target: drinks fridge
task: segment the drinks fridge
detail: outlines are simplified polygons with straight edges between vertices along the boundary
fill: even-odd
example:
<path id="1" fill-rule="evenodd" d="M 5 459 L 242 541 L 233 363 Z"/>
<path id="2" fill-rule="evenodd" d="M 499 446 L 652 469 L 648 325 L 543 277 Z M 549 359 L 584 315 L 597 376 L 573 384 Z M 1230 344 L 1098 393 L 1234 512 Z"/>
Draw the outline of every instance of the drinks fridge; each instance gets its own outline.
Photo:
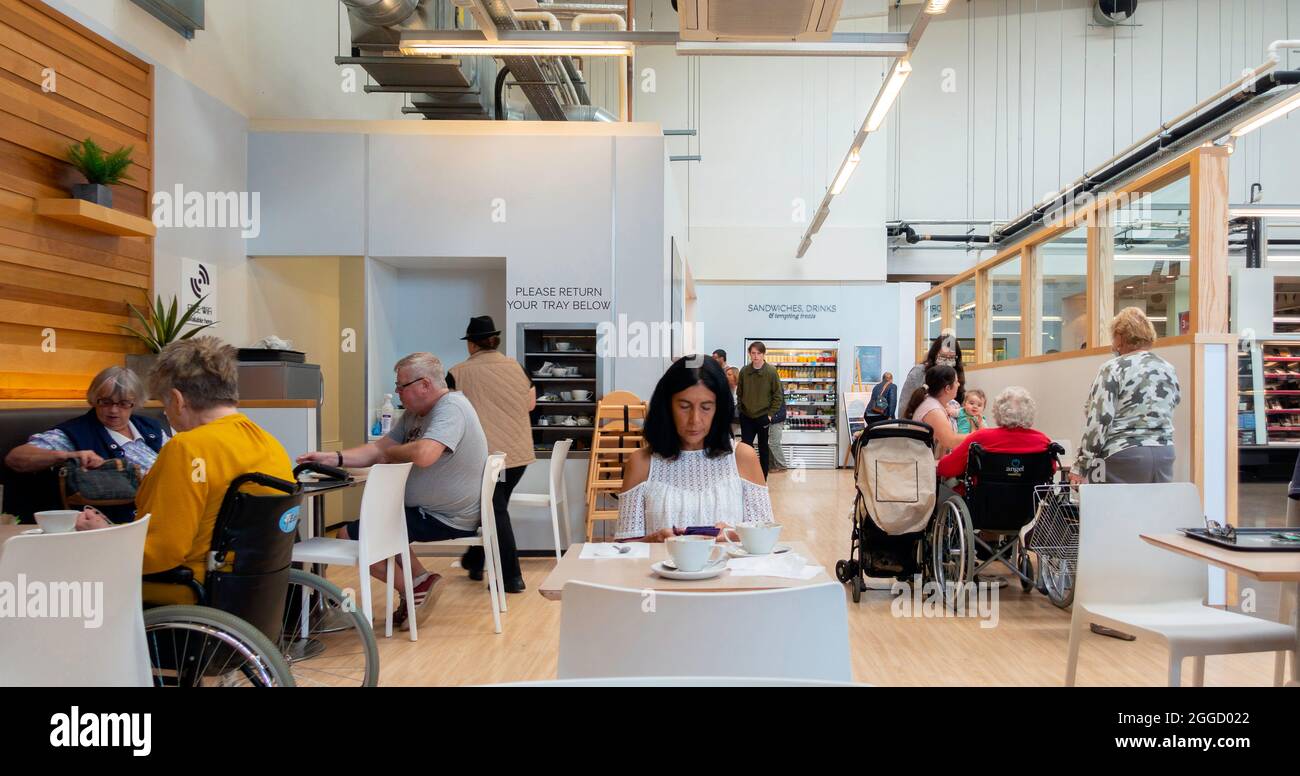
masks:
<path id="1" fill-rule="evenodd" d="M 839 464 L 838 401 L 838 339 L 746 339 L 743 365 L 749 363 L 748 348 L 754 341 L 762 341 L 767 347 L 766 359 L 778 372 L 783 390 L 787 414 L 782 440 L 782 447 L 787 463 L 792 467 L 835 469 Z"/>

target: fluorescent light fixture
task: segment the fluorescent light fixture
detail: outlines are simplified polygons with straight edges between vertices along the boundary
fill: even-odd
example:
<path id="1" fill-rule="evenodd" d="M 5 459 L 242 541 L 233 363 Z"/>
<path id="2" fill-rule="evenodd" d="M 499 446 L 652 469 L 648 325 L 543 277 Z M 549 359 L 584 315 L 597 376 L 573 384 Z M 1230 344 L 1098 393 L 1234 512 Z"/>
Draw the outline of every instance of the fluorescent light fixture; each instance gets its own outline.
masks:
<path id="1" fill-rule="evenodd" d="M 501 41 L 468 42 L 462 41 L 429 41 L 401 45 L 401 52 L 406 55 L 425 56 L 493 56 L 497 57 L 524 56 L 620 57 L 632 56 L 633 50 L 631 44 L 615 43 L 590 43 L 567 41 L 560 41 L 541 43 L 531 42 L 509 43 Z"/>
<path id="2" fill-rule="evenodd" d="M 1242 124 L 1232 129 L 1231 133 L 1232 137 L 1241 137 L 1283 116 L 1300 107 L 1300 87 L 1293 87 L 1290 94 L 1261 113 Z"/>
<path id="3" fill-rule="evenodd" d="M 1275 316 L 1272 322 L 1294 324 L 1300 323 L 1300 317 L 1280 316 Z"/>
<path id="4" fill-rule="evenodd" d="M 1115 254 L 1114 259 L 1117 261 L 1169 261 L 1181 263 L 1188 262 L 1192 259 L 1189 255 L 1172 255 L 1150 254 Z"/>
<path id="5" fill-rule="evenodd" d="M 1300 255 L 1296 254 L 1289 254 L 1283 255 L 1275 254 L 1270 252 L 1267 257 L 1268 262 L 1278 262 L 1293 263 L 1300 262 Z"/>
<path id="6" fill-rule="evenodd" d="M 897 98 L 906 80 L 913 68 L 907 60 L 899 59 L 891 72 L 888 80 L 880 92 L 867 117 L 864 126 L 864 130 L 869 133 L 877 131 L 884 121 Z"/>
<path id="7" fill-rule="evenodd" d="M 1280 205 L 1243 205 L 1230 207 L 1229 214 L 1233 217 L 1269 217 L 1288 218 L 1300 216 L 1300 205 L 1292 205 L 1288 206 Z"/>
<path id="8" fill-rule="evenodd" d="M 950 0 L 928 0 L 925 12 L 929 14 L 941 14 L 945 13 L 948 7 Z"/>
<path id="9" fill-rule="evenodd" d="M 1169 318 L 1163 317 L 1149 316 L 1148 320 L 1152 322 L 1163 322 L 1167 323 Z"/>
<path id="10" fill-rule="evenodd" d="M 829 208 L 824 206 L 816 213 L 810 228 L 810 234 L 817 234 L 824 223 L 829 214 Z"/>
<path id="11" fill-rule="evenodd" d="M 841 194 L 861 161 L 859 148 L 853 148 L 837 176 L 831 189 L 831 195 L 836 196 Z"/>

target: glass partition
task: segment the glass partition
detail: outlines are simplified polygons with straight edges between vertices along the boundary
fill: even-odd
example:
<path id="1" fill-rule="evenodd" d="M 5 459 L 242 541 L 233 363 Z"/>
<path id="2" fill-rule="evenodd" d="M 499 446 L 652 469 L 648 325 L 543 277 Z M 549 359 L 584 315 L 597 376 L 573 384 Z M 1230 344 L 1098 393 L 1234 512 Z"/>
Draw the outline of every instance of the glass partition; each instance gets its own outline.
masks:
<path id="1" fill-rule="evenodd" d="M 954 328 L 963 354 L 963 360 L 966 364 L 975 362 L 977 355 L 975 338 L 976 334 L 976 281 L 974 275 L 968 280 L 957 284 L 951 289 L 952 297 Z"/>
<path id="2" fill-rule="evenodd" d="M 1099 344 L 1088 342 L 1087 267 L 1087 227 L 1079 227 L 1044 243 L 1038 249 L 1038 260 L 1041 264 L 1042 285 L 1039 294 L 1042 304 L 1040 354 L 1048 354 L 1082 349 Z"/>
<path id="3" fill-rule="evenodd" d="M 922 301 L 922 314 L 923 318 L 918 349 L 921 354 L 927 353 L 930 343 L 942 332 L 942 293 L 938 293 Z"/>
<path id="4" fill-rule="evenodd" d="M 1113 299 L 1115 312 L 1127 307 L 1136 307 L 1144 311 L 1154 327 L 1158 338 L 1190 333 L 1191 275 L 1190 232 L 1191 228 L 1190 178 L 1185 176 L 1157 190 L 1131 195 L 1113 210 L 1112 222 L 1114 226 Z"/>
<path id="5" fill-rule="evenodd" d="M 1021 260 L 1019 256 L 989 269 L 987 277 L 990 285 L 991 321 L 992 340 L 991 345 L 992 361 L 1001 361 L 1021 357 Z"/>

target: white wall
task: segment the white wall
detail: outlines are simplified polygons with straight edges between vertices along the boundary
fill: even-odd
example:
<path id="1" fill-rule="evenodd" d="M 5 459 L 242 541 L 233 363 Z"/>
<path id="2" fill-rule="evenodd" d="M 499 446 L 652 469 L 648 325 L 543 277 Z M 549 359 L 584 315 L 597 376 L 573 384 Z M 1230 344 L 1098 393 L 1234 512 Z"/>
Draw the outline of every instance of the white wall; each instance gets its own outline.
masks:
<path id="1" fill-rule="evenodd" d="M 51 0 L 50 5 L 120 46 L 154 65 L 154 190 L 172 192 L 178 184 L 187 192 L 242 192 L 247 190 L 247 128 L 242 95 L 247 79 L 247 51 L 244 40 L 246 0 L 225 0 L 219 5 L 213 3 L 208 16 L 208 29 L 193 41 L 187 41 L 128 0 Z M 187 257 L 208 262 L 216 267 L 217 317 L 221 322 L 209 331 L 234 343 L 247 345 L 249 320 L 244 307 L 248 291 L 245 244 L 238 228 L 199 228 L 173 227 L 160 229 L 154 244 L 154 290 L 166 299 L 179 293 L 182 259 Z"/>
<path id="2" fill-rule="evenodd" d="M 155 71 L 155 192 L 174 192 L 177 185 L 187 192 L 241 192 L 248 191 L 247 120 L 239 113 L 164 67 Z M 154 290 L 166 299 L 179 292 L 183 257 L 211 263 L 216 269 L 216 316 L 220 323 L 209 331 L 237 345 L 250 344 L 249 318 L 245 305 L 248 293 L 246 243 L 239 228 L 202 228 L 176 226 L 160 228 L 154 243 Z"/>
<path id="3" fill-rule="evenodd" d="M 746 359 L 744 348 L 746 338 L 787 339 L 839 339 L 839 389 L 841 394 L 851 388 L 854 378 L 853 347 L 871 345 L 882 347 L 882 369 L 892 372 L 899 383 L 913 364 L 915 333 L 914 298 L 927 287 L 916 283 L 892 284 L 733 284 L 697 283 L 697 314 L 703 339 L 702 350 L 709 352 L 719 348 L 726 350 L 732 365 L 743 366 Z M 767 312 L 751 310 L 751 305 L 834 305 L 835 310 L 818 312 L 814 319 L 772 319 Z"/>
<path id="4" fill-rule="evenodd" d="M 861 165 L 804 259 L 793 258 L 801 238 L 858 129 L 883 78 L 884 59 L 849 60 L 746 57 L 678 57 L 671 46 L 639 48 L 635 64 L 638 75 L 634 118 L 657 122 L 667 129 L 697 128 L 698 138 L 668 138 L 671 154 L 700 153 L 703 161 L 674 163 L 679 200 L 689 209 L 692 270 L 698 280 L 765 280 L 882 281 L 885 274 L 884 222 L 887 137 L 882 134 L 867 141 Z M 637 3 L 638 29 L 650 29 L 650 5 L 655 7 L 654 29 L 676 29 L 677 20 L 667 1 Z M 838 31 L 884 31 L 884 18 L 841 22 Z M 884 9 L 884 0 L 862 0 L 848 5 L 860 12 Z M 655 92 L 642 91 L 648 69 L 653 71 Z M 804 203 L 804 221 L 793 220 L 796 199 Z"/>
<path id="5" fill-rule="evenodd" d="M 1300 36 L 1300 0 L 1142 0 L 1133 26 L 1107 28 L 1090 25 L 1092 0 L 974 0 L 950 4 L 948 13 L 931 23 L 912 60 L 914 70 L 889 121 L 890 139 L 889 218 L 1008 219 L 1102 163 L 1151 131 L 1265 60 L 1265 46 L 1275 38 Z M 1293 115 L 1248 137 L 1232 158 L 1231 201 L 1246 202 L 1251 182 L 1262 182 L 1266 202 L 1300 202 L 1300 158 L 1293 153 L 1300 136 L 1300 116 Z M 962 251 L 903 251 L 890 257 L 890 273 L 956 272 L 975 262 Z M 891 28 L 905 29 L 917 8 L 908 6 L 891 18 Z M 1300 54 L 1292 53 L 1284 67 L 1300 67 Z M 944 91 L 945 70 L 951 69 L 953 91 Z M 932 227 L 934 232 L 961 233 L 962 227 Z"/>
<path id="6" fill-rule="evenodd" d="M 206 4 L 205 29 L 198 32 L 193 40 L 187 40 L 130 0 L 45 0 L 48 4 L 157 66 L 168 69 L 246 116 L 250 111 L 249 95 L 254 78 L 262 79 L 266 75 L 253 69 L 252 48 L 249 33 L 250 7 L 257 6 L 259 16 L 265 12 L 264 6 L 297 5 L 303 1 L 253 3 L 248 0 L 212 0 Z"/>
<path id="7" fill-rule="evenodd" d="M 427 351 L 439 357 L 448 368 L 467 359 L 466 345 L 461 339 L 470 317 L 490 314 L 500 327 L 505 320 L 506 275 L 504 261 L 450 264 L 427 259 L 387 260 L 372 259 L 368 265 L 378 276 L 373 297 L 376 317 L 386 324 L 371 343 L 382 350 L 381 360 L 373 364 L 368 378 L 369 392 L 374 410 L 382 403 L 382 395 L 393 391 L 393 365 L 397 359 L 412 352 Z"/>

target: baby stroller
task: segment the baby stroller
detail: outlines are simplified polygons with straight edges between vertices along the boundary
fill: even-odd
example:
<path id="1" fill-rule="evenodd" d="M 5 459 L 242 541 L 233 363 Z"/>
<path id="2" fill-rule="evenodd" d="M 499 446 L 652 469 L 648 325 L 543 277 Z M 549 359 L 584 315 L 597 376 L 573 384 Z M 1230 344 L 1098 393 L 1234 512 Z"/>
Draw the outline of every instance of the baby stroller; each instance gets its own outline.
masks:
<path id="1" fill-rule="evenodd" d="M 887 420 L 870 424 L 858 437 L 854 446 L 856 496 L 849 559 L 837 561 L 836 574 L 841 583 L 849 584 L 854 602 L 860 601 L 867 577 L 907 580 L 925 571 L 928 543 L 926 534 L 934 516 L 937 497 L 936 463 L 933 452 L 933 431 L 928 425 L 906 420 Z"/>

